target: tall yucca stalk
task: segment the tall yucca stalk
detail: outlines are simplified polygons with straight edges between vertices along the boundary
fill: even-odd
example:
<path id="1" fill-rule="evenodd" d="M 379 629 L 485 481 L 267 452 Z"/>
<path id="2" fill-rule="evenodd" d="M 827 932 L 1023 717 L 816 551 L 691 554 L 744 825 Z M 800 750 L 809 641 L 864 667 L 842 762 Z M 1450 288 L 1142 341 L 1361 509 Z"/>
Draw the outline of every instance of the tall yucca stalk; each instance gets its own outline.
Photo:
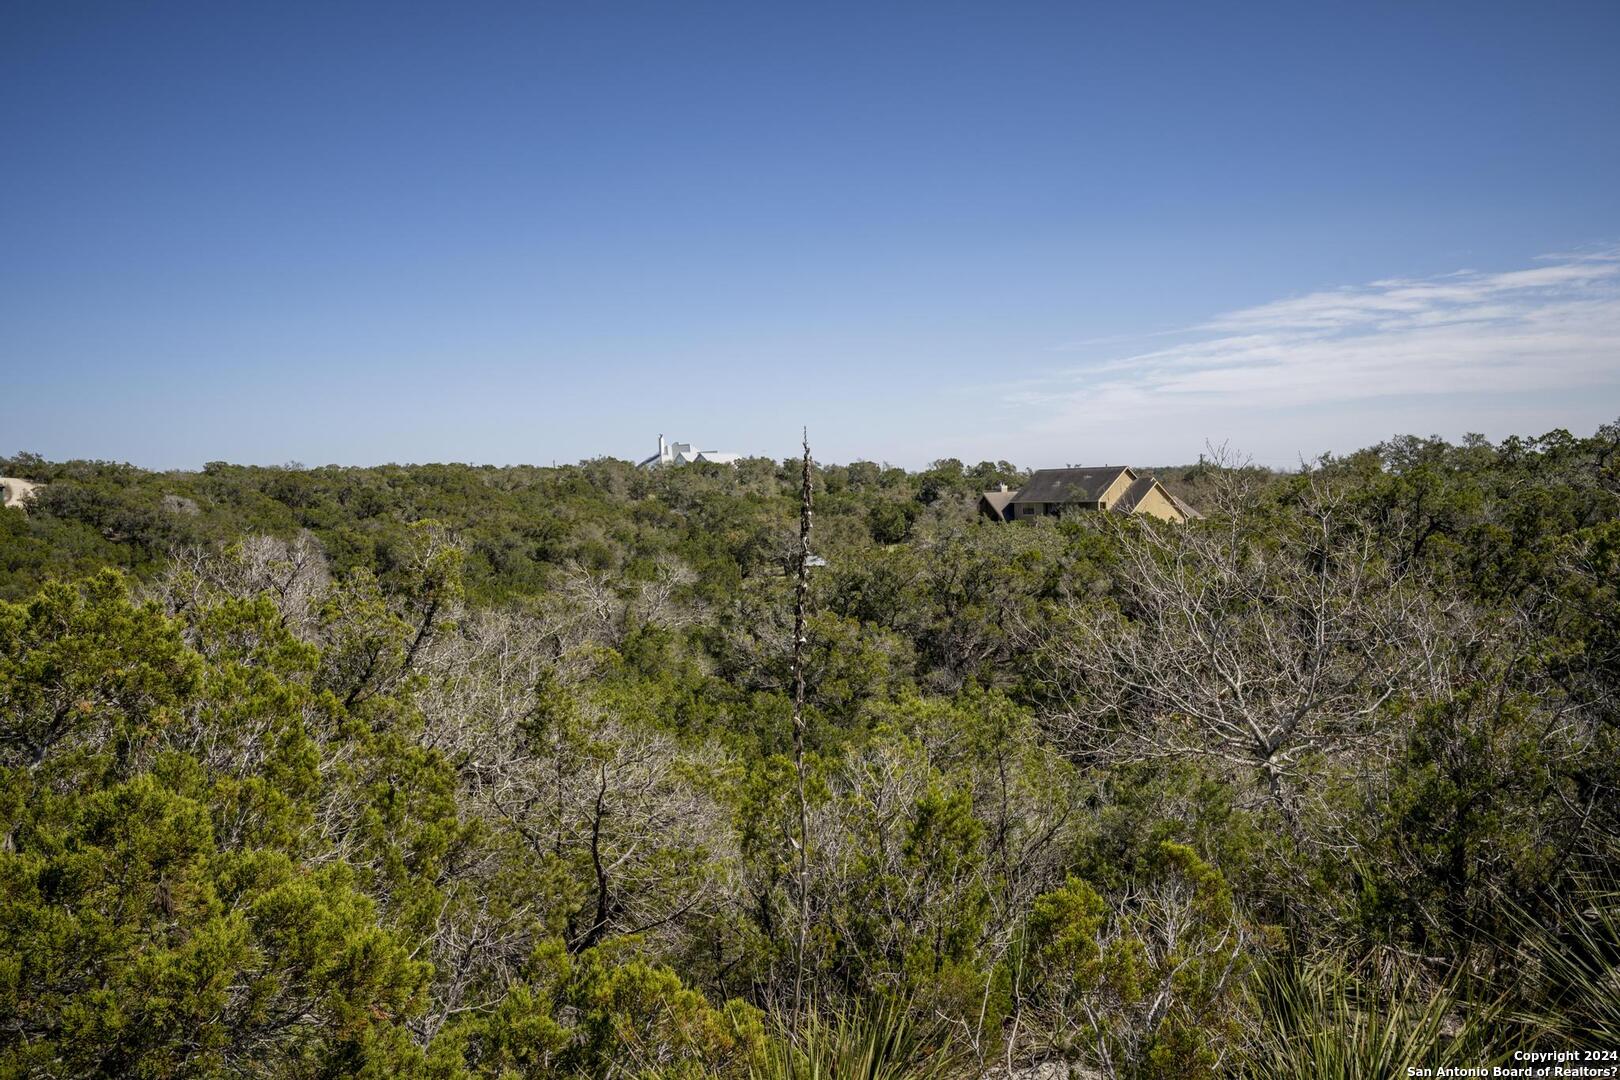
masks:
<path id="1" fill-rule="evenodd" d="M 808 813 L 804 756 L 804 701 L 805 697 L 804 652 L 807 642 L 806 626 L 810 567 L 810 538 L 812 519 L 812 463 L 806 428 L 802 433 L 802 467 L 799 541 L 796 559 L 796 585 L 792 663 L 794 687 L 792 719 L 792 737 L 798 809 L 797 876 L 798 923 L 795 950 L 795 977 L 792 1007 L 794 1016 L 800 1015 L 805 974 L 809 918 Z"/>

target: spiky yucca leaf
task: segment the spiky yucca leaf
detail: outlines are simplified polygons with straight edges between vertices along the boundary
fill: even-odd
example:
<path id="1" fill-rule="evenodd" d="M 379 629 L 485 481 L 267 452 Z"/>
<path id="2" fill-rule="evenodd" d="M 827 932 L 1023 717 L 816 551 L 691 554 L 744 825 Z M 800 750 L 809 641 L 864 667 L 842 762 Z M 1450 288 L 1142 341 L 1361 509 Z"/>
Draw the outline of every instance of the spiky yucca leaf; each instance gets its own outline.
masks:
<path id="1" fill-rule="evenodd" d="M 765 1060 L 751 1072 L 752 1080 L 942 1080 L 963 1075 L 963 1056 L 953 1049 L 946 1034 L 935 1025 L 917 1024 L 899 1005 L 884 1005 L 867 1008 L 856 1008 L 831 1015 L 813 1009 L 796 1025 L 782 1024 L 766 1050 Z"/>
<path id="2" fill-rule="evenodd" d="M 1488 1066 L 1504 1059 L 1507 1051 L 1494 1045 L 1493 1034 L 1499 1011 L 1493 1007 L 1465 1007 L 1447 986 L 1428 992 L 1412 977 L 1386 987 L 1364 988 L 1336 962 L 1311 964 L 1279 964 L 1260 974 L 1254 997 L 1255 1028 L 1242 1060 L 1242 1074 L 1255 1080 L 1308 1076 L 1325 1080 L 1407 1075 L 1408 1068 L 1435 1068 L 1439 1066 Z"/>
<path id="3" fill-rule="evenodd" d="M 1587 879 L 1576 891 L 1555 901 L 1550 912 L 1539 921 L 1520 911 L 1518 918 L 1530 951 L 1540 969 L 1542 993 L 1525 1018 L 1532 1027 L 1546 1033 L 1550 1042 L 1569 1047 L 1610 1048 L 1620 1044 L 1620 885 L 1613 881 Z"/>

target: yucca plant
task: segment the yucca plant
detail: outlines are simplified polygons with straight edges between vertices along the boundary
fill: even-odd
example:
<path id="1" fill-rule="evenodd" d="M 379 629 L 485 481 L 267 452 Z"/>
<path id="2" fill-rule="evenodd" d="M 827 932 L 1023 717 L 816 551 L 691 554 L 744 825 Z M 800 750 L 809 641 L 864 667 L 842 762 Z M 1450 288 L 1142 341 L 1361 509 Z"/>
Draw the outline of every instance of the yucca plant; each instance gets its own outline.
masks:
<path id="1" fill-rule="evenodd" d="M 1586 879 L 1569 895 L 1559 898 L 1539 920 L 1520 910 L 1516 917 L 1526 941 L 1526 947 L 1540 973 L 1540 994 L 1520 1018 L 1553 1044 L 1566 1047 L 1611 1048 L 1620 1044 L 1620 885 L 1613 880 Z"/>
<path id="2" fill-rule="evenodd" d="M 869 1007 L 856 1007 L 829 1015 L 813 1008 L 795 1025 L 780 1024 L 761 1061 L 751 1072 L 751 1080 L 941 1080 L 968 1075 L 964 1055 L 952 1047 L 948 1034 L 937 1025 L 917 1023 L 900 1004 L 883 1004 Z"/>
<path id="3" fill-rule="evenodd" d="M 1405 977 L 1390 985 L 1364 987 L 1340 964 L 1332 961 L 1307 964 L 1280 962 L 1259 974 L 1253 996 L 1255 1026 L 1241 1061 L 1240 1073 L 1255 1080 L 1307 1077 L 1329 1080 L 1408 1075 L 1408 1068 L 1436 1068 L 1440 1066 L 1489 1066 L 1505 1059 L 1507 1052 L 1493 1036 L 1501 1010 L 1493 1006 L 1465 1006 L 1448 985 L 1428 990 L 1414 977 Z"/>

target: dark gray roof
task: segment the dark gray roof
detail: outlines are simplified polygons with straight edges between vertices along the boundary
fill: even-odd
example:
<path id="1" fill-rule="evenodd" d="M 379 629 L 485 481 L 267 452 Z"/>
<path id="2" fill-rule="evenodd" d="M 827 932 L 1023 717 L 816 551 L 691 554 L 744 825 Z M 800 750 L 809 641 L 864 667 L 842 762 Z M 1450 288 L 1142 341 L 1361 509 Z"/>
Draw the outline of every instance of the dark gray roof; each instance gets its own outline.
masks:
<path id="1" fill-rule="evenodd" d="M 1134 477 L 1135 473 L 1123 466 L 1098 467 L 1037 470 L 1011 501 L 1016 504 L 1035 503 L 1051 503 L 1056 504 L 1094 502 L 1112 485 L 1122 472 Z"/>
<path id="2" fill-rule="evenodd" d="M 1122 513 L 1128 513 L 1134 510 L 1136 506 L 1152 489 L 1157 482 L 1152 476 L 1143 476 L 1136 479 L 1125 491 L 1108 509 Z"/>

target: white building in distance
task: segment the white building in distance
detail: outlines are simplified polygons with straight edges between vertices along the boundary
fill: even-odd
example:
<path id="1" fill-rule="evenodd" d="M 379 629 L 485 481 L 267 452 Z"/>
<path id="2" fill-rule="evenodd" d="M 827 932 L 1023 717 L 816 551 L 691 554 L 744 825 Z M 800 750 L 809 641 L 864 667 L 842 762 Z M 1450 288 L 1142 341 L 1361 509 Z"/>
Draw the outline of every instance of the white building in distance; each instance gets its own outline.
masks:
<path id="1" fill-rule="evenodd" d="M 668 443 L 662 433 L 658 435 L 658 452 L 638 463 L 640 467 L 646 468 L 697 463 L 734 464 L 739 460 L 741 455 L 735 453 L 695 449 L 691 443 Z"/>
<path id="2" fill-rule="evenodd" d="M 0 477 L 0 500 L 6 508 L 26 509 L 27 504 L 32 497 L 35 490 L 43 486 L 18 478 Z"/>

